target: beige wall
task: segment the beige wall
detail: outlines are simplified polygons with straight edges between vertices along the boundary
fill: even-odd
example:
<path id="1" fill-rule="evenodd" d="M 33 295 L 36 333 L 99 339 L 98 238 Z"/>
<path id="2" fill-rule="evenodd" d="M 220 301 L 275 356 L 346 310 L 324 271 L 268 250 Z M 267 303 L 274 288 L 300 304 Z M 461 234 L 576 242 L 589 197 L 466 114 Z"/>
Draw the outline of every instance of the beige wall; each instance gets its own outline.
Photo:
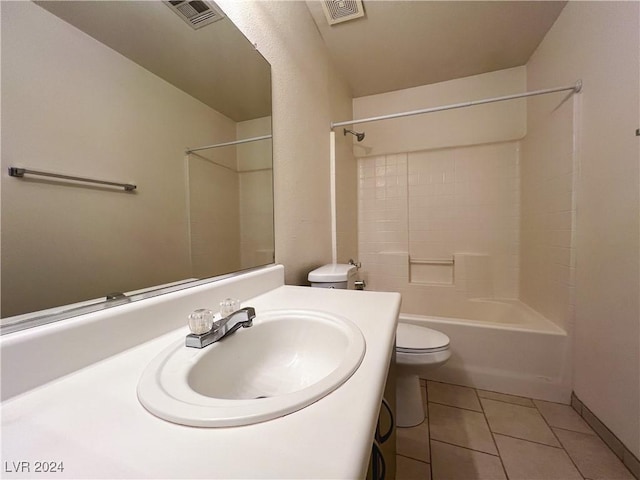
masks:
<path id="1" fill-rule="evenodd" d="M 329 188 L 329 146 L 328 137 L 330 120 L 351 116 L 351 99 L 348 87 L 330 63 L 323 43 L 303 2 L 221 2 L 222 7 L 272 64 L 273 76 L 275 186 L 276 260 L 287 267 L 287 282 L 305 284 L 308 270 L 331 261 L 331 242 Z M 188 131 L 199 134 L 177 140 L 179 147 L 170 148 L 159 142 L 150 147 L 138 146 L 135 152 L 156 162 L 173 154 L 179 154 L 181 161 L 177 163 L 183 188 L 185 167 L 182 152 L 185 145 L 196 145 L 228 140 L 225 135 L 213 140 L 210 133 L 226 121 L 218 116 L 207 118 L 208 113 L 201 111 L 197 129 L 179 122 Z M 132 172 L 124 167 L 119 170 L 125 177 L 134 178 L 141 184 L 136 198 L 141 205 L 140 196 L 153 196 L 152 202 L 167 203 L 161 223 L 173 222 L 181 225 L 184 232 L 188 221 L 186 216 L 187 204 L 183 194 L 178 199 L 178 187 L 165 189 L 161 192 L 144 192 L 141 171 Z M 350 194 L 348 188 L 339 187 L 340 210 L 349 213 L 339 216 L 342 257 L 354 255 L 357 235 L 355 221 L 355 192 Z M 179 271 L 190 277 L 188 254 L 185 259 L 167 252 L 157 255 L 136 239 L 121 238 L 150 266 L 159 258 L 170 259 L 163 266 L 163 273 Z M 341 183 L 354 174 L 355 162 L 349 163 L 350 154 L 342 145 L 338 165 Z M 153 219 L 147 218 L 143 221 L 157 245 L 165 246 L 169 243 L 189 244 L 188 237 L 161 242 L 153 233 Z M 71 38 L 63 60 L 82 63 L 94 54 L 70 55 L 78 39 Z M 120 195 L 113 208 L 119 211 L 129 211 L 132 198 Z M 121 117 L 147 127 L 154 124 L 129 112 L 120 111 Z M 105 70 L 96 66 L 89 60 L 82 65 L 91 67 L 96 77 L 105 76 Z M 77 217 L 77 225 L 95 225 L 92 217 Z M 172 169 L 150 168 L 154 175 L 176 173 Z M 16 141 L 25 149 L 31 149 L 30 158 L 34 158 L 33 145 L 25 141 Z M 43 126 L 58 124 L 45 115 L 41 118 Z M 117 152 L 112 156 L 127 164 L 127 155 Z M 157 138 L 176 138 L 173 134 L 157 131 Z M 91 92 L 96 85 L 93 78 L 83 86 Z M 158 90 L 144 86 L 149 95 L 158 96 Z M 25 78 L 39 79 L 52 77 L 24 74 Z M 40 28 L 48 22 L 38 20 L 30 23 Z M 60 65 L 49 55 L 48 66 Z M 80 65 L 70 65 L 67 71 L 79 70 Z M 186 114 L 180 110 L 174 118 L 185 118 Z M 86 136 L 80 134 L 75 140 L 81 143 Z M 130 260 L 130 255 L 124 253 L 122 261 Z M 3 147 L 3 161 L 11 157 L 4 154 L 7 150 Z M 18 153 L 10 158 L 27 158 Z M 144 101 L 145 95 L 136 95 L 139 101 Z M 60 106 L 69 109 L 61 97 Z M 109 167 L 108 178 L 116 170 Z M 84 124 L 85 117 L 74 115 Z M 75 300 L 75 293 L 64 302 Z M 11 250 L 8 243 L 2 254 Z M 105 139 L 105 144 L 112 145 L 116 143 Z M 47 57 L 43 50 L 38 54 L 43 58 Z M 96 150 L 88 144 L 92 156 Z M 43 261 L 44 268 L 54 268 Z M 30 167 L 43 167 L 35 162 Z M 69 102 L 77 107 L 85 104 Z M 107 69 L 113 74 L 118 68 Z M 3 183 L 3 197 L 7 187 Z M 114 108 L 118 102 L 109 102 Z M 172 268 L 171 260 L 178 264 Z M 93 106 L 86 110 L 97 111 Z"/>
<path id="2" fill-rule="evenodd" d="M 195 278 L 204 278 L 219 275 L 273 262 L 273 221 L 272 156 L 272 140 L 264 140 L 201 151 L 187 156 L 188 176 L 190 241 L 192 274 Z M 236 139 L 243 139 L 267 135 L 271 133 L 271 116 L 235 123 Z"/>
<path id="3" fill-rule="evenodd" d="M 28 302 L 29 311 L 101 296 L 113 291 L 125 291 L 191 277 L 190 268 L 184 151 L 184 147 L 235 139 L 235 123 L 72 27 L 31 2 L 2 2 L 3 75 L 2 80 L 2 225 L 3 317 L 21 312 L 17 304 Z M 63 186 L 58 182 L 19 180 L 6 176 L 8 166 L 20 166 L 40 170 L 137 183 L 138 189 L 133 195 L 102 188 Z M 74 281 L 68 284 L 58 279 L 61 274 Z"/>
<path id="4" fill-rule="evenodd" d="M 639 125 L 639 92 L 640 2 L 569 2 L 554 25 L 528 63 L 528 85 L 530 89 L 571 83 L 580 78 L 585 84 L 578 100 L 576 151 L 578 155 L 576 241 L 574 367 L 574 390 L 578 396 L 636 456 L 640 456 L 640 393 L 639 222 L 639 167 L 640 149 L 635 130 Z M 568 104 L 557 111 L 539 110 L 540 119 L 565 131 L 570 129 L 571 115 Z M 553 131 L 546 134 L 554 145 L 548 152 L 561 162 L 566 159 L 566 144 L 553 139 Z"/>
<path id="5" fill-rule="evenodd" d="M 235 166 L 236 162 L 236 147 L 222 147 L 200 154 L 191 154 L 187 156 L 188 169 L 189 221 L 189 230 L 192 276 L 196 278 L 205 278 L 241 270 L 241 211 L 239 198 L 240 178 Z M 225 166 L 228 162 L 232 166 Z M 225 156 L 229 161 L 225 162 Z"/>
<path id="6" fill-rule="evenodd" d="M 366 132 L 366 138 L 354 147 L 354 153 L 358 157 L 471 145 L 520 139 L 526 132 L 526 113 L 524 100 L 515 100 L 415 116 L 356 125 L 356 130 Z M 510 69 L 376 95 L 361 97 L 353 100 L 354 118 L 363 118 L 453 104 L 523 92 L 526 80 L 526 70 L 523 66 Z"/>
<path id="7" fill-rule="evenodd" d="M 264 200 L 273 198 L 273 173 L 272 140 L 261 140 L 254 142 L 241 144 L 236 147 L 240 187 L 240 251 L 242 268 L 249 268 L 274 262 L 274 254 L 273 203 Z M 242 139 L 268 135 L 271 131 L 271 116 L 237 123 L 237 138 Z"/>
<path id="8" fill-rule="evenodd" d="M 348 89 L 331 63 L 325 47 L 309 12 L 304 2 L 277 1 L 261 2 L 239 2 L 232 0 L 220 0 L 219 4 L 224 11 L 258 48 L 272 66 L 274 158 L 275 234 L 276 262 L 284 264 L 287 284 L 305 284 L 308 272 L 319 265 L 331 262 L 330 161 L 329 142 L 329 124 L 339 116 L 351 101 Z"/>
<path id="9" fill-rule="evenodd" d="M 338 263 L 346 263 L 351 259 L 358 259 L 358 236 L 357 169 L 357 162 L 353 154 L 354 137 L 350 135 L 345 136 L 342 128 L 335 128 L 336 163 L 335 167 L 336 203 L 336 224 L 337 258 Z M 346 86 L 336 78 L 332 77 L 331 82 L 331 90 L 339 94 L 331 97 L 332 107 L 332 121 L 338 121 L 352 118 L 352 101 L 345 102 L 345 99 L 350 99 L 351 95 Z"/>

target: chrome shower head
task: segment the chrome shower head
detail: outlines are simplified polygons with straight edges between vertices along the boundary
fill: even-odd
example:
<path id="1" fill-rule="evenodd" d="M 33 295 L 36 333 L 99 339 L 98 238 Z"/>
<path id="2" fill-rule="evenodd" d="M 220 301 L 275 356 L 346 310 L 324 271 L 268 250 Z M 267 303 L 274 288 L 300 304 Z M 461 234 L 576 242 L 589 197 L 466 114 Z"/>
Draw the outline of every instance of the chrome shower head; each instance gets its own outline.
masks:
<path id="1" fill-rule="evenodd" d="M 365 132 L 359 133 L 352 130 L 349 130 L 345 128 L 343 132 L 344 135 L 346 136 L 347 133 L 349 133 L 355 136 L 356 136 L 358 142 L 361 142 L 365 137 Z"/>

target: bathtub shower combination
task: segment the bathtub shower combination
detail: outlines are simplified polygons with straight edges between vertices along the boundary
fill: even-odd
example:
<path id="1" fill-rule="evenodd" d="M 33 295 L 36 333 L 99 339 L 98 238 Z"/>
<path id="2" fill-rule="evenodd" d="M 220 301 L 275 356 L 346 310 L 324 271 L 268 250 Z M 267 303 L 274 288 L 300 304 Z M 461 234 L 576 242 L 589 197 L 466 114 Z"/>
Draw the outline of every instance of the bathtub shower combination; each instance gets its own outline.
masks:
<path id="1" fill-rule="evenodd" d="M 400 321 L 427 327 L 442 332 L 450 338 L 452 355 L 446 364 L 437 369 L 429 371 L 429 379 L 495 391 L 565 403 L 569 402 L 571 390 L 568 378 L 568 337 L 565 331 L 520 301 L 470 300 L 461 305 L 468 313 L 459 317 L 400 314 Z"/>
<path id="2" fill-rule="evenodd" d="M 419 375 L 424 378 L 498 392 L 569 404 L 571 394 L 570 377 L 569 338 L 566 331 L 518 299 L 495 299 L 465 298 L 466 293 L 478 291 L 468 287 L 472 282 L 464 282 L 465 276 L 474 276 L 474 266 L 483 265 L 474 254 L 472 262 L 465 262 L 465 255 L 457 255 L 456 269 L 458 280 L 464 287 L 417 284 L 405 280 L 404 286 L 397 282 L 396 289 L 403 294 L 403 312 L 419 309 L 432 314 L 400 313 L 399 325 L 406 324 L 420 326 L 448 336 L 447 354 L 444 363 L 431 361 L 425 363 L 438 364 L 437 368 L 420 369 Z M 310 273 L 309 280 L 316 287 L 343 289 L 352 289 L 357 275 L 370 278 L 364 266 L 356 275 L 356 266 L 334 264 L 322 267 Z M 395 262 L 401 262 L 406 255 L 394 254 Z M 387 260 L 387 270 L 393 270 L 393 261 Z M 374 290 L 380 288 L 373 279 Z"/>
<path id="3" fill-rule="evenodd" d="M 452 356 L 445 365 L 428 373 L 428 378 L 484 389 L 565 403 L 571 399 L 570 343 L 566 330 L 572 324 L 572 238 L 569 234 L 574 211 L 569 209 L 561 214 L 521 211 L 520 144 L 511 141 L 493 144 L 359 158 L 359 259 L 363 267 L 359 273 L 371 291 L 399 291 L 403 297 L 401 322 L 414 324 L 440 331 L 450 338 Z M 535 231 L 527 237 L 533 217 L 560 230 Z"/>
<path id="4" fill-rule="evenodd" d="M 565 329 L 571 329 L 574 314 L 575 290 L 576 154 L 577 118 L 582 81 L 571 85 L 333 123 L 331 128 L 348 126 L 361 130 L 366 123 L 385 121 L 384 127 L 373 123 L 362 146 L 354 143 L 354 154 L 358 159 L 358 260 L 362 263 L 361 278 L 370 290 L 401 292 L 403 300 L 400 321 L 442 332 L 450 338 L 451 357 L 445 365 L 429 371 L 428 378 L 506 393 L 568 403 L 571 394 L 570 341 Z M 454 85 L 426 86 L 354 100 L 354 115 L 365 117 L 393 100 L 405 105 L 430 103 L 449 87 L 453 97 L 463 99 L 481 85 L 489 91 L 511 81 L 522 85 L 524 72 L 512 69 L 489 77 L 461 79 Z M 527 122 L 529 110 L 546 121 Z M 509 101 L 528 97 L 526 102 Z"/>
<path id="5" fill-rule="evenodd" d="M 474 254 L 455 254 L 447 265 L 437 264 L 433 268 L 450 268 L 450 283 L 427 282 L 425 273 L 417 282 L 412 268 L 412 260 L 406 252 L 390 252 L 367 257 L 378 262 L 365 264 L 359 273 L 366 281 L 368 289 L 400 291 L 404 299 L 399 322 L 423 326 L 443 333 L 450 338 L 451 356 L 445 365 L 427 372 L 425 378 L 504 393 L 569 404 L 571 392 L 569 336 L 564 329 L 518 299 L 500 298 L 491 293 L 491 264 L 489 256 Z M 427 266 L 419 263 L 420 269 Z"/>

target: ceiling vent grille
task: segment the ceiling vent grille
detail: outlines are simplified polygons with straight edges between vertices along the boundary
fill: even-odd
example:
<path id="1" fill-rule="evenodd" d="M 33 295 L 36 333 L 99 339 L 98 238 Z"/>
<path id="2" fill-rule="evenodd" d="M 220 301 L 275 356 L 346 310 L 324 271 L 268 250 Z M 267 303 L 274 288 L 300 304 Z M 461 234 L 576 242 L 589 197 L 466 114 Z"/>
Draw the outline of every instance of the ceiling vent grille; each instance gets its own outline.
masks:
<path id="1" fill-rule="evenodd" d="M 213 2 L 202 0 L 169 0 L 163 2 L 168 6 L 185 22 L 195 29 L 199 28 L 222 19 L 226 16 Z"/>
<path id="2" fill-rule="evenodd" d="M 356 19 L 364 16 L 364 10 L 362 0 L 323 0 L 321 3 L 328 22 L 331 25 Z"/>

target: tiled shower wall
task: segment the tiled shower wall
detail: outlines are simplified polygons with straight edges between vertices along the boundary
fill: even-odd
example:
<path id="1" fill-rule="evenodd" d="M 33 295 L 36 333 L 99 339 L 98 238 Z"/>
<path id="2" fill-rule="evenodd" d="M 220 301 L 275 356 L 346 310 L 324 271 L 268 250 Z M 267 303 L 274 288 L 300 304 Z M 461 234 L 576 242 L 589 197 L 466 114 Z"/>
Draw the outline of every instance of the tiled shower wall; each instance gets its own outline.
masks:
<path id="1" fill-rule="evenodd" d="M 456 278 L 460 268 L 438 263 L 455 257 L 458 263 L 470 254 L 484 260 L 483 289 L 473 289 L 476 296 L 517 298 L 519 280 L 519 142 L 504 142 L 492 144 L 451 148 L 359 158 L 359 258 L 367 267 L 367 283 L 374 290 L 397 290 L 403 293 L 403 311 L 410 313 L 423 313 L 425 296 L 434 300 L 433 305 L 444 298 L 468 297 L 470 278 Z M 434 265 L 413 263 L 435 260 Z"/>
<path id="2" fill-rule="evenodd" d="M 400 291 L 403 296 L 404 313 L 449 315 L 451 303 L 473 298 L 514 298 L 519 299 L 562 327 L 570 330 L 575 308 L 575 257 L 577 152 L 575 115 L 579 106 L 575 96 L 558 93 L 519 100 L 362 125 L 368 136 L 362 144 L 354 143 L 354 152 L 359 156 L 359 258 L 363 266 L 361 273 L 371 289 Z M 355 118 L 364 118 L 386 111 L 396 111 L 526 91 L 562 82 L 527 74 L 525 66 L 457 80 L 354 99 Z"/>

